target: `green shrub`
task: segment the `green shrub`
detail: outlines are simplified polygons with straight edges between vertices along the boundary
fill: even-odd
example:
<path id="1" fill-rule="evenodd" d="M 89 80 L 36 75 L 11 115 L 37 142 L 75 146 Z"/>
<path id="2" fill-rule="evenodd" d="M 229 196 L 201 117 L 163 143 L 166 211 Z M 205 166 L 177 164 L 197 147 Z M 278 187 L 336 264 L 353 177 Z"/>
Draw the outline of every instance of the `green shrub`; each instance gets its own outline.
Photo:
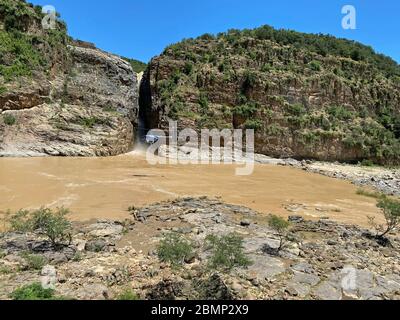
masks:
<path id="1" fill-rule="evenodd" d="M 9 274 L 13 273 L 13 271 L 10 267 L 6 266 L 0 266 L 0 274 L 6 275 Z"/>
<path id="2" fill-rule="evenodd" d="M 224 72 L 227 68 L 226 64 L 227 63 L 223 62 L 219 64 L 218 67 L 218 71 L 222 73 L 224 73 Z"/>
<path id="3" fill-rule="evenodd" d="M 41 270 L 47 263 L 48 262 L 46 258 L 40 255 L 32 254 L 31 254 L 27 252 L 23 252 L 22 254 L 21 252 L 21 257 L 24 258 L 24 259 L 27 264 L 28 271 L 29 270 Z"/>
<path id="4" fill-rule="evenodd" d="M 311 61 L 309 64 L 310 69 L 314 71 L 321 71 L 321 63 L 319 61 L 313 60 L 315 61 Z"/>
<path id="5" fill-rule="evenodd" d="M 0 85 L 0 95 L 1 95 L 7 92 L 7 88 L 3 86 Z"/>
<path id="6" fill-rule="evenodd" d="M 11 230 L 17 232 L 28 232 L 33 231 L 33 229 L 30 211 L 26 210 L 20 210 L 13 214 L 9 211 L 7 213 L 7 221 L 9 225 Z"/>
<path id="7" fill-rule="evenodd" d="M 283 135 L 285 131 L 285 128 L 275 123 L 273 123 L 266 127 L 266 133 L 271 136 L 276 136 Z"/>
<path id="8" fill-rule="evenodd" d="M 15 124 L 16 123 L 16 119 L 13 115 L 9 114 L 5 114 L 3 117 L 4 121 L 5 124 L 9 126 L 11 126 Z"/>
<path id="9" fill-rule="evenodd" d="M 10 298 L 14 300 L 53 300 L 54 298 L 54 290 L 52 289 L 44 289 L 40 283 L 34 283 L 32 284 L 23 286 L 23 287 L 17 289 L 10 294 Z"/>
<path id="10" fill-rule="evenodd" d="M 381 209 L 385 219 L 385 225 L 374 225 L 376 229 L 379 233 L 376 237 L 382 238 L 392 231 L 396 230 L 400 223 L 400 201 L 396 199 L 391 199 L 386 196 L 382 196 L 378 202 L 377 207 Z M 372 218 L 370 223 L 374 224 L 374 220 Z"/>
<path id="11" fill-rule="evenodd" d="M 33 229 L 38 231 L 47 237 L 50 241 L 54 247 L 57 247 L 65 242 L 71 243 L 71 224 L 66 218 L 66 216 L 70 211 L 64 208 L 59 208 L 54 211 L 48 208 L 42 208 L 32 213 L 32 221 Z"/>
<path id="12" fill-rule="evenodd" d="M 109 119 L 107 119 L 96 117 L 80 117 L 76 122 L 80 125 L 91 129 L 95 127 L 97 125 L 109 125 L 110 122 Z"/>
<path id="13" fill-rule="evenodd" d="M 72 261 L 77 262 L 81 261 L 83 258 L 83 256 L 81 252 L 77 251 L 74 255 L 72 259 Z"/>
<path id="14" fill-rule="evenodd" d="M 210 269 L 215 269 L 220 270 L 229 271 L 236 267 L 248 267 L 252 263 L 246 256 L 244 252 L 243 243 L 243 238 L 234 233 L 228 235 L 222 236 L 210 235 L 206 237 L 206 243 L 208 248 L 211 252 L 208 265 Z"/>
<path id="15" fill-rule="evenodd" d="M 199 39 L 204 40 L 213 40 L 214 38 L 214 36 L 213 35 L 209 33 L 206 33 L 202 35 L 199 37 Z"/>
<path id="16" fill-rule="evenodd" d="M 14 214 L 8 213 L 8 217 L 7 220 L 12 231 L 23 232 L 35 231 L 47 237 L 55 248 L 61 245 L 65 242 L 71 242 L 71 223 L 66 219 L 66 215 L 70 212 L 64 208 L 58 208 L 54 210 L 47 208 L 42 208 L 31 212 L 27 210 L 20 210 Z"/>
<path id="17" fill-rule="evenodd" d="M 280 244 L 278 248 L 277 247 L 277 252 L 278 252 L 284 248 L 285 242 L 287 235 L 287 231 L 290 225 L 289 222 L 282 218 L 275 215 L 270 215 L 268 219 L 268 225 L 275 231 L 276 231 L 280 239 Z"/>
<path id="18" fill-rule="evenodd" d="M 305 107 L 301 104 L 290 104 L 286 106 L 286 110 L 288 114 L 293 115 L 298 117 L 306 114 L 307 111 Z"/>
<path id="19" fill-rule="evenodd" d="M 261 120 L 255 119 L 249 119 L 245 121 L 244 125 L 245 129 L 251 129 L 256 130 L 256 131 L 261 129 L 263 126 L 263 124 Z"/>
<path id="20" fill-rule="evenodd" d="M 209 104 L 207 95 L 203 92 L 201 92 L 199 96 L 199 100 L 198 101 L 201 108 L 202 113 L 203 113 L 207 112 L 209 108 Z"/>
<path id="21" fill-rule="evenodd" d="M 132 290 L 131 289 L 127 289 L 122 292 L 116 297 L 116 300 L 127 301 L 132 301 L 139 300 L 139 296 Z"/>
<path id="22" fill-rule="evenodd" d="M 190 258 L 193 254 L 193 247 L 190 241 L 186 240 L 183 236 L 176 233 L 170 233 L 166 234 L 160 242 L 157 248 L 157 253 L 160 261 L 170 263 L 173 267 L 177 268 L 182 266 L 186 259 Z"/>
<path id="23" fill-rule="evenodd" d="M 270 72 L 273 68 L 270 63 L 266 63 L 261 67 L 261 71 L 264 72 Z"/>
<path id="24" fill-rule="evenodd" d="M 345 107 L 341 106 L 332 106 L 328 108 L 328 114 L 337 119 L 340 120 L 346 121 L 351 119 L 354 117 L 354 113 L 346 109 Z"/>
<path id="25" fill-rule="evenodd" d="M 123 114 L 121 113 L 120 113 L 116 107 L 112 106 L 108 106 L 104 108 L 103 107 L 103 111 L 111 114 L 115 116 L 120 116 Z"/>
<path id="26" fill-rule="evenodd" d="M 367 167 L 371 167 L 375 166 L 374 162 L 371 160 L 365 159 L 361 161 L 360 164 L 362 166 Z"/>
<path id="27" fill-rule="evenodd" d="M 175 85 L 179 85 L 178 84 L 182 76 L 181 72 L 179 72 L 181 71 L 177 69 L 173 72 L 172 77 L 172 81 Z"/>
<path id="28" fill-rule="evenodd" d="M 243 88 L 245 90 L 246 90 L 250 89 L 254 87 L 257 81 L 257 76 L 254 72 L 247 70 L 246 71 L 244 75 Z"/>
<path id="29" fill-rule="evenodd" d="M 301 133 L 301 142 L 305 144 L 306 145 L 312 145 L 319 141 L 320 139 L 320 137 L 314 132 L 306 131 Z"/>
<path id="30" fill-rule="evenodd" d="M 190 75 L 192 73 L 193 69 L 193 63 L 189 62 L 186 62 L 184 68 L 184 72 L 186 75 Z"/>
<path id="31" fill-rule="evenodd" d="M 134 72 L 138 73 L 143 72 L 146 70 L 147 66 L 147 64 L 142 62 L 138 60 L 127 58 L 123 57 L 123 59 L 130 63 L 131 66 Z"/>
<path id="32" fill-rule="evenodd" d="M 247 103 L 241 104 L 239 105 L 234 108 L 234 113 L 237 115 L 247 118 L 252 116 L 256 113 L 259 108 L 259 107 L 258 103 L 250 101 L 245 102 Z"/>

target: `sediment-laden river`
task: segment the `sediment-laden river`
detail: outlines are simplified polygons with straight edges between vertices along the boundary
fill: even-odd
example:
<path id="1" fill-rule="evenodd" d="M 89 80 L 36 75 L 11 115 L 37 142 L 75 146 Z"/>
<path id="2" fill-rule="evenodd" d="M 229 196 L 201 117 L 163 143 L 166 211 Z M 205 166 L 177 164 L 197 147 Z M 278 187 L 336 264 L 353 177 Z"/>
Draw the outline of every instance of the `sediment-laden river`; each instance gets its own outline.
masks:
<path id="1" fill-rule="evenodd" d="M 97 218 L 119 219 L 128 217 L 127 208 L 132 205 L 137 206 L 184 196 L 205 196 L 220 197 L 227 202 L 246 206 L 264 213 L 274 213 L 284 215 L 303 215 L 310 218 L 329 218 L 347 223 L 368 224 L 367 215 L 375 216 L 379 214 L 374 200 L 356 194 L 357 188 L 350 183 L 287 167 L 268 165 L 256 165 L 254 172 L 251 176 L 235 176 L 236 165 L 159 165 L 155 166 L 148 164 L 141 154 L 134 154 L 107 158 L 0 158 L 0 211 L 15 210 L 22 208 L 37 208 L 43 206 L 53 207 L 62 206 L 70 208 L 72 212 L 71 218 L 75 220 L 87 220 Z"/>

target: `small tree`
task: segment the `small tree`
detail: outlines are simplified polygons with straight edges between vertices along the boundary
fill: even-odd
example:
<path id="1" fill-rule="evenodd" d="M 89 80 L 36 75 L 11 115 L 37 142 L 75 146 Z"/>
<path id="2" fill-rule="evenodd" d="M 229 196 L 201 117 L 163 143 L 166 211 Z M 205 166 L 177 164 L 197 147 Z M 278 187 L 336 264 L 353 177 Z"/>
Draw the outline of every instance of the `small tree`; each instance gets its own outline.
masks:
<path id="1" fill-rule="evenodd" d="M 39 283 L 33 283 L 29 285 L 26 285 L 17 289 L 10 294 L 10 298 L 14 300 L 50 300 L 54 299 L 54 290 L 49 288 L 47 289 L 43 288 L 41 284 Z"/>
<path id="2" fill-rule="evenodd" d="M 391 199 L 383 195 L 378 202 L 376 207 L 380 208 L 384 216 L 386 223 L 385 225 L 380 225 L 376 223 L 374 217 L 369 217 L 371 225 L 378 231 L 377 238 L 383 238 L 389 233 L 395 230 L 399 226 L 400 222 L 400 201 L 395 199 Z"/>
<path id="3" fill-rule="evenodd" d="M 59 208 L 54 211 L 48 208 L 42 208 L 34 211 L 20 210 L 13 214 L 8 213 L 9 217 L 8 222 L 12 231 L 23 232 L 37 232 L 46 236 L 54 247 L 58 247 L 66 242 L 71 243 L 71 223 L 66 219 L 66 215 L 70 212 L 64 208 Z"/>
<path id="4" fill-rule="evenodd" d="M 59 208 L 54 211 L 50 209 L 46 208 L 41 208 L 33 213 L 32 221 L 33 229 L 37 231 L 48 237 L 53 246 L 57 247 L 61 245 L 66 242 L 71 243 L 71 224 L 66 218 L 66 216 L 69 212 L 69 210 L 64 208 Z"/>
<path id="5" fill-rule="evenodd" d="M 209 248 L 212 252 L 209 262 L 209 267 L 212 269 L 218 269 L 226 271 L 229 271 L 236 267 L 245 267 L 250 266 L 251 262 L 246 256 L 243 250 L 243 238 L 234 233 L 219 237 L 215 235 L 210 235 L 206 237 L 206 242 L 209 246 Z"/>
<path id="6" fill-rule="evenodd" d="M 284 219 L 275 215 L 270 215 L 268 219 L 268 225 L 275 231 L 276 231 L 280 239 L 280 243 L 278 249 L 277 247 L 277 252 L 279 252 L 284 248 L 287 235 L 287 231 L 290 225 L 290 223 Z"/>

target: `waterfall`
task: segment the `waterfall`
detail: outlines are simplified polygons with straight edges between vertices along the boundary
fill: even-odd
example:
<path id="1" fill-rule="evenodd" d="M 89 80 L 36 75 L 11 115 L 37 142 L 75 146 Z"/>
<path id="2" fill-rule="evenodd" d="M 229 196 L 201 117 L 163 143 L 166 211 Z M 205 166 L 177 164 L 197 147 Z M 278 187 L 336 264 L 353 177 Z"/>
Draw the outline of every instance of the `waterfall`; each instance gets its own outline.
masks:
<path id="1" fill-rule="evenodd" d="M 143 103 L 141 97 L 142 91 L 141 89 L 144 72 L 139 72 L 141 73 L 137 73 L 137 85 L 138 85 L 137 89 L 139 94 L 138 101 L 139 106 L 138 119 L 138 124 L 136 132 L 135 144 L 134 149 L 137 150 L 141 150 L 145 148 L 146 147 L 144 142 L 148 129 L 146 123 L 145 116 L 145 112 L 143 109 Z"/>

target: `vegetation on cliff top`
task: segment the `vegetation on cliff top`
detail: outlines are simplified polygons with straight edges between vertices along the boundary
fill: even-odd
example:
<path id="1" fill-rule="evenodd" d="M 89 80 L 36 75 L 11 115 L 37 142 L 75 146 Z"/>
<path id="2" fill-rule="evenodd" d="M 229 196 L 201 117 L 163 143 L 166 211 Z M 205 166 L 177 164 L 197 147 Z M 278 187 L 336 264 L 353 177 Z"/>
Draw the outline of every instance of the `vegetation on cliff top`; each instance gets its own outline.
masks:
<path id="1" fill-rule="evenodd" d="M 41 23 L 44 16 L 41 6 L 35 6 L 22 0 L 0 0 L 0 81 L 8 82 L 16 79 L 22 76 L 31 76 L 33 72 L 40 72 L 49 73 L 57 64 L 61 70 L 67 69 L 69 54 L 67 48 L 67 44 L 72 43 L 72 39 L 67 35 L 67 28 L 65 23 L 59 19 L 60 15 L 57 12 L 57 18 L 56 29 L 43 29 Z M 138 73 L 144 71 L 147 65 L 140 61 L 133 59 L 123 58 L 130 63 L 134 71 Z M 0 94 L 6 91 L 0 90 Z"/>
<path id="2" fill-rule="evenodd" d="M 330 35 L 320 34 L 311 34 L 303 33 L 292 30 L 281 29 L 277 30 L 270 26 L 265 25 L 259 28 L 239 30 L 233 29 L 215 35 L 209 34 L 205 34 L 196 39 L 187 39 L 166 49 L 177 49 L 182 46 L 193 44 L 200 40 L 211 41 L 223 40 L 231 44 L 237 45 L 242 39 L 263 41 L 268 40 L 281 45 L 287 46 L 291 46 L 295 49 L 300 49 L 315 53 L 324 57 L 329 56 L 335 56 L 352 59 L 353 61 L 366 62 L 383 72 L 385 76 L 400 76 L 400 65 L 388 56 L 376 53 L 372 47 L 351 40 L 338 38 Z"/>
<path id="3" fill-rule="evenodd" d="M 146 70 L 147 66 L 147 64 L 135 59 L 127 58 L 124 57 L 123 59 L 127 61 L 131 64 L 133 71 L 135 71 L 137 73 L 144 72 Z"/>

